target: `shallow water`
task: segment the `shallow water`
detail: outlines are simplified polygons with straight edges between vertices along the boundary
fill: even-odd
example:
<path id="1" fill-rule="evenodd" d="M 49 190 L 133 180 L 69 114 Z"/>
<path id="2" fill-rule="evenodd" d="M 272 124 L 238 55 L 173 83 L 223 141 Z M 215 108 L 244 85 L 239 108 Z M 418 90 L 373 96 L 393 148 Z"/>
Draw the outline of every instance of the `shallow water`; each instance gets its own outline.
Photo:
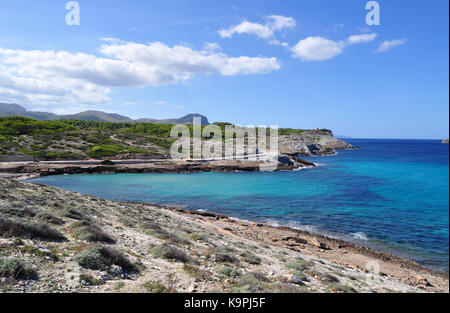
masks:
<path id="1" fill-rule="evenodd" d="M 229 215 L 243 219 L 262 221 L 277 225 L 285 225 L 320 233 L 365 245 L 415 260 L 421 264 L 448 272 L 449 240 L 449 146 L 433 140 L 352 140 L 348 141 L 363 148 L 355 151 L 341 151 L 335 156 L 306 158 L 319 164 L 318 168 L 287 172 L 229 173 L 80 175 L 44 177 L 34 181 L 104 198 L 174 205 L 196 210 L 206 210 Z"/>

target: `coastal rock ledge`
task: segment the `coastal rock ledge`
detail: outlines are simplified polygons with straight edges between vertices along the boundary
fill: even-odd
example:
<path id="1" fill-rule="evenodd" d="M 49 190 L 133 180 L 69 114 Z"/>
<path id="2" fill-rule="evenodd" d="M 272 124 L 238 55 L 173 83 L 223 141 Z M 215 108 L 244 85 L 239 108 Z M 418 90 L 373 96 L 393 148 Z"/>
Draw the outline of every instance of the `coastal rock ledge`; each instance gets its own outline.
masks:
<path id="1" fill-rule="evenodd" d="M 335 154 L 335 150 L 359 149 L 358 148 L 342 140 L 335 138 L 331 130 L 318 130 L 316 131 L 306 131 L 296 134 L 279 135 L 279 149 L 280 153 L 291 155 L 307 156 L 316 155 L 330 155 Z"/>

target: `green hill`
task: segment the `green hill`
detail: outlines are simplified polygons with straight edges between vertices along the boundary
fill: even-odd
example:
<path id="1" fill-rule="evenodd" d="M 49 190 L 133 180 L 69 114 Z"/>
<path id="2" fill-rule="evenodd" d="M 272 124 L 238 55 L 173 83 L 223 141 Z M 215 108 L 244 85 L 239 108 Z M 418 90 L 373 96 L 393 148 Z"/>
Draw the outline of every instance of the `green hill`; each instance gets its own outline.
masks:
<path id="1" fill-rule="evenodd" d="M 128 155 L 139 156 L 159 156 L 167 154 L 174 139 L 170 139 L 170 131 L 173 125 L 168 124 L 128 123 L 119 123 L 73 120 L 49 121 L 39 121 L 23 117 L 6 117 L 0 119 L 0 154 L 4 160 L 9 155 L 9 159 L 23 159 L 32 158 L 49 160 L 62 159 L 84 159 L 91 158 L 124 157 Z"/>

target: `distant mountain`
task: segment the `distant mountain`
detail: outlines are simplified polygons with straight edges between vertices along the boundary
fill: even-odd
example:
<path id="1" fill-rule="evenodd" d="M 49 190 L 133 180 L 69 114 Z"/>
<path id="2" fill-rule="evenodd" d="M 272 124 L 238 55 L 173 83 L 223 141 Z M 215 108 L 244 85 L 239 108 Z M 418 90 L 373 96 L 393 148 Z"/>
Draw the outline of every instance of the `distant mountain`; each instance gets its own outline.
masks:
<path id="1" fill-rule="evenodd" d="M 61 115 L 57 118 L 60 119 L 73 119 L 91 121 L 117 122 L 135 122 L 131 118 L 117 114 L 111 113 L 106 113 L 101 111 L 97 111 L 89 110 L 87 111 L 81 112 L 76 114 L 68 115 Z"/>
<path id="2" fill-rule="evenodd" d="M 200 117 L 202 125 L 209 125 L 209 121 L 205 116 L 198 114 L 189 114 L 180 118 L 168 119 L 161 120 L 157 119 L 144 118 L 136 120 L 134 120 L 128 117 L 113 113 L 108 113 L 100 111 L 95 111 L 91 110 L 69 115 L 58 115 L 47 112 L 42 112 L 28 111 L 23 107 L 16 104 L 0 103 L 0 117 L 15 116 L 22 116 L 32 118 L 38 120 L 50 120 L 73 119 L 91 121 L 118 122 L 154 123 L 157 124 L 191 124 L 194 117 Z"/>
<path id="3" fill-rule="evenodd" d="M 52 113 L 44 112 L 27 111 L 24 107 L 21 106 L 16 104 L 0 103 L 0 117 L 13 116 L 23 116 L 39 120 L 54 120 L 59 119 L 57 115 Z"/>
<path id="4" fill-rule="evenodd" d="M 9 114 L 13 114 L 18 113 L 23 114 L 27 112 L 27 110 L 21 106 L 16 104 L 0 103 L 0 114 L 4 115 Z"/>

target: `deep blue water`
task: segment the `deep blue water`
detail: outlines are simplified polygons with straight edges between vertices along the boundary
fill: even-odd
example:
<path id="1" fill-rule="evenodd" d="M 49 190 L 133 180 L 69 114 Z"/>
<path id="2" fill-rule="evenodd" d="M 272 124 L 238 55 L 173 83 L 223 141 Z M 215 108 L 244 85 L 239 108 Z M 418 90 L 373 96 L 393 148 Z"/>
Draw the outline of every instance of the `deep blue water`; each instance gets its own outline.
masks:
<path id="1" fill-rule="evenodd" d="M 304 229 L 355 242 L 415 260 L 422 264 L 439 270 L 448 271 L 449 249 L 449 146 L 434 140 L 380 140 L 348 139 L 350 143 L 360 146 L 360 151 L 341 151 L 335 156 L 306 158 L 320 164 L 317 168 L 288 172 L 171 174 L 125 174 L 56 176 L 41 178 L 34 181 L 74 191 L 110 199 L 136 201 L 175 205 L 197 210 L 201 209 L 229 215 L 243 219 L 262 221 Z"/>

